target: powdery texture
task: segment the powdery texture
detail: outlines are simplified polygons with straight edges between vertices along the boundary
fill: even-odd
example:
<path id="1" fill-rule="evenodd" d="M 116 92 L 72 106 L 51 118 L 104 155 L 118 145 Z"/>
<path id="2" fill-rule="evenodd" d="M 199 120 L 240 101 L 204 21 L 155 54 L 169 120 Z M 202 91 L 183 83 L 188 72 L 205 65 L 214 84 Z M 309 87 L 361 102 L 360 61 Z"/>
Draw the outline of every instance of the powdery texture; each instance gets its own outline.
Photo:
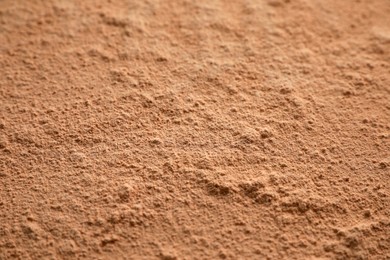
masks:
<path id="1" fill-rule="evenodd" d="M 153 0 L 98 0 L 1 0 L 0 8 L 0 259 L 7 259 L 218 259 L 390 259 L 390 2 L 386 0 L 365 1 L 315 0 L 225 0 L 177 0 L 173 1 Z"/>

